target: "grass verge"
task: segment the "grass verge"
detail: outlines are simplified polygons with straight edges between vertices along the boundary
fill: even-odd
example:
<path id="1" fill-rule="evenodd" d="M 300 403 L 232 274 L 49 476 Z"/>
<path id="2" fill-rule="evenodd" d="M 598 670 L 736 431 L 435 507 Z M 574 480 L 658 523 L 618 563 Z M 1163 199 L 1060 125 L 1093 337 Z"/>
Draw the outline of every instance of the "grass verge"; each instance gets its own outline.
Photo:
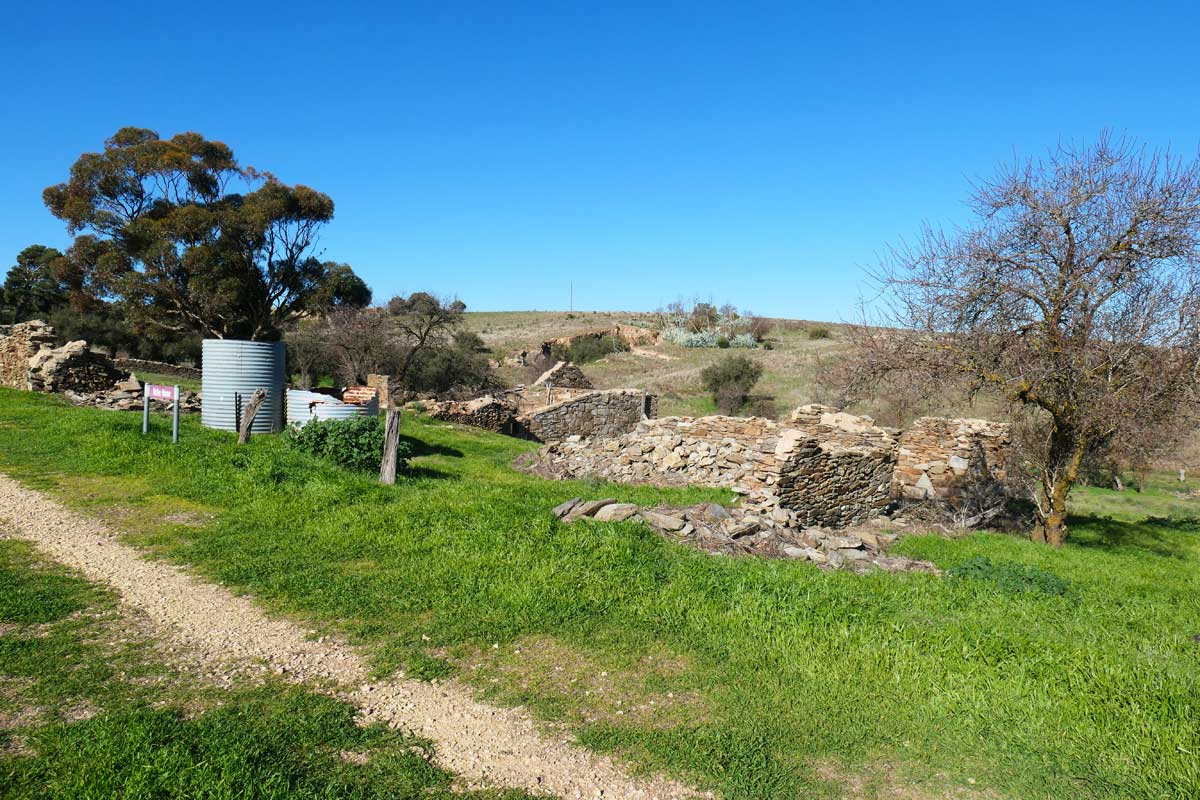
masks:
<path id="1" fill-rule="evenodd" d="M 568 724 L 585 743 L 700 782 L 731 798 L 837 796 L 847 788 L 861 796 L 1165 798 L 1200 795 L 1200 569 L 1200 528 L 1183 516 L 1196 502 L 1160 495 L 1149 515 L 1138 504 L 1110 517 L 1096 516 L 1102 489 L 1082 493 L 1069 546 L 1059 552 L 1007 536 L 981 534 L 960 540 L 913 536 L 903 541 L 900 552 L 951 567 L 984 557 L 1004 579 L 976 579 L 987 570 L 963 570 L 964 576 L 824 573 L 806 564 L 711 557 L 666 543 L 635 523 L 560 525 L 547 510 L 572 495 L 613 496 L 638 502 L 699 500 L 717 493 L 548 482 L 513 472 L 506 464 L 529 444 L 409 416 L 404 429 L 416 455 L 412 471 L 391 489 L 290 451 L 278 437 L 258 437 L 246 448 L 187 419 L 179 446 L 161 436 L 140 437 L 136 416 L 69 408 L 52 398 L 0 391 L 0 469 L 129 524 L 131 539 L 259 598 L 276 610 L 346 634 L 370 650 L 381 673 L 400 667 L 430 677 L 456 674 L 493 697 Z M 1059 586 L 1063 591 L 1012 590 L 1013 581 Z M 83 478 L 92 490 L 74 499 L 69 487 Z"/>

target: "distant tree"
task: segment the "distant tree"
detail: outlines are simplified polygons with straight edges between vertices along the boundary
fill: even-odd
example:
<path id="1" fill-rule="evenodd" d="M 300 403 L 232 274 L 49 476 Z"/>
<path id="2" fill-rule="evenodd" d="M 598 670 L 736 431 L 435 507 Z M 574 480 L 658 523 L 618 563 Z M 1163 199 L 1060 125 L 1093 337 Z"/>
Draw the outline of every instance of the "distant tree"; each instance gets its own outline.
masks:
<path id="1" fill-rule="evenodd" d="M 320 285 L 313 293 L 308 302 L 308 307 L 318 313 L 336 308 L 364 308 L 370 305 L 372 300 L 372 292 L 365 282 L 355 274 L 349 264 L 338 264 L 334 262 L 325 262 L 322 267 L 325 276 Z"/>
<path id="2" fill-rule="evenodd" d="M 395 322 L 384 310 L 376 308 L 342 308 L 334 311 L 320 321 L 319 335 L 323 337 L 326 356 L 338 379 L 347 385 L 364 383 L 368 374 L 396 374 L 406 355 L 396 334 Z"/>
<path id="3" fill-rule="evenodd" d="M 889 374 L 900 371 L 918 374 L 930 393 L 944 379 L 968 383 L 972 389 L 992 392 L 1031 418 L 1037 432 L 1027 451 L 1037 518 L 1032 538 L 1060 547 L 1066 539 L 1067 496 L 1078 479 L 1085 455 L 1117 439 L 1133 419 L 1148 429 L 1196 403 L 1200 368 L 1200 163 L 1149 152 L 1106 136 L 1090 147 L 1060 146 L 1045 159 L 1019 163 L 979 186 L 973 195 L 976 225 L 950 233 L 926 228 L 915 245 L 896 248 L 878 270 L 883 305 L 880 321 L 890 327 L 862 326 L 853 331 L 857 371 L 850 387 L 860 396 L 869 396 Z"/>
<path id="4" fill-rule="evenodd" d="M 311 255 L 320 229 L 333 218 L 333 201 L 326 195 L 302 185 L 287 186 L 270 174 L 239 165 L 228 145 L 186 132 L 165 140 L 147 128 L 123 128 L 106 141 L 103 153 L 83 153 L 72 166 L 68 181 L 47 188 L 42 195 L 47 206 L 78 237 L 67 262 L 74 291 L 118 299 L 134 325 L 221 338 L 274 339 L 287 324 L 306 311 L 320 292 L 337 299 L 343 291 L 325 288 L 329 280 L 348 286 L 345 265 L 325 264 Z M 231 191 L 232 186 L 245 186 L 246 192 Z"/>
<path id="5" fill-rule="evenodd" d="M 401 385 L 407 385 L 408 373 L 424 352 L 446 345 L 463 322 L 466 306 L 459 300 L 443 300 L 424 292 L 416 292 L 407 297 L 395 296 L 388 301 L 387 310 L 393 319 L 401 350 L 400 362 L 395 375 Z"/>
<path id="6" fill-rule="evenodd" d="M 700 332 L 710 330 L 716 327 L 720 318 L 719 313 L 716 307 L 709 303 L 696 303 L 690 314 L 689 323 L 690 329 L 694 332 Z"/>
<path id="7" fill-rule="evenodd" d="M 705 389 L 709 391 L 722 414 L 735 414 L 745 406 L 750 392 L 763 375 L 763 367 L 746 356 L 727 356 L 720 361 L 704 368 L 701 372 L 701 379 Z"/>
<path id="8" fill-rule="evenodd" d="M 8 271 L 0 295 L 5 311 L 5 318 L 11 322 L 24 321 L 48 314 L 52 310 L 67 303 L 67 289 L 54 272 L 54 265 L 63 255 L 56 249 L 35 243 L 23 249 L 16 257 L 16 262 Z"/>

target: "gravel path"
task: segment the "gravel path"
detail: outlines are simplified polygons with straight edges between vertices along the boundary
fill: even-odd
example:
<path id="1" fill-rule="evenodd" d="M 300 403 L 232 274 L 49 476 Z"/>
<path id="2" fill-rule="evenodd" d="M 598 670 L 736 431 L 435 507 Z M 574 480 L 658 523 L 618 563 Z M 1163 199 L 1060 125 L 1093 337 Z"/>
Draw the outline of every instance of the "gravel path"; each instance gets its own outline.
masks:
<path id="1" fill-rule="evenodd" d="M 145 612 L 163 636 L 189 648 L 201 661 L 217 667 L 236 661 L 261 661 L 290 681 L 311 683 L 356 705 L 365 719 L 403 728 L 435 742 L 438 764 L 474 783 L 515 788 L 567 798 L 634 798 L 670 800 L 713 796 L 661 778 L 636 779 L 607 757 L 596 755 L 563 738 L 539 732 L 532 720 L 517 710 L 494 707 L 475 701 L 467 688 L 450 682 L 438 685 L 409 680 L 368 683 L 368 669 L 353 649 L 327 637 L 315 642 L 293 623 L 268 616 L 247 598 L 235 596 L 223 587 L 194 578 L 175 566 L 145 560 L 139 550 L 118 542 L 114 531 L 98 521 L 76 513 L 0 473 L 0 517 L 13 523 L 22 538 L 31 541 L 49 556 L 92 579 L 112 586 L 126 603 Z"/>

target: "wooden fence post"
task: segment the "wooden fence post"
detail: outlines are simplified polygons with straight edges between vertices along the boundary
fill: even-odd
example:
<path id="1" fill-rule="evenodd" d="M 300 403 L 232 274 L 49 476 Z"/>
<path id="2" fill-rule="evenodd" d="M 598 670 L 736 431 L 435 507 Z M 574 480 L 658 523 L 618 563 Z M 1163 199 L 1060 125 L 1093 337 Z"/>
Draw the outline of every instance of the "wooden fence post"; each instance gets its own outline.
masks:
<path id="1" fill-rule="evenodd" d="M 380 475 L 380 483 L 387 485 L 393 485 L 396 479 L 397 455 L 400 430 L 401 412 L 397 409 L 388 408 L 386 415 L 384 444 Z"/>
<path id="2" fill-rule="evenodd" d="M 267 393 L 265 389 L 260 388 L 255 391 L 246 406 L 243 412 L 238 441 L 239 444 L 245 444 L 249 441 L 251 434 L 251 428 L 260 407 L 266 399 Z"/>

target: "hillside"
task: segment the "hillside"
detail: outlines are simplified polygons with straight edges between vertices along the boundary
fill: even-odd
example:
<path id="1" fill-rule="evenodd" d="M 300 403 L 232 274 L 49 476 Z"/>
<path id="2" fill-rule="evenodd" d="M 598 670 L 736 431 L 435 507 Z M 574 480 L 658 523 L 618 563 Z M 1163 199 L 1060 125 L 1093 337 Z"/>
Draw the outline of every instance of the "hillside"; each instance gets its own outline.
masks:
<path id="1" fill-rule="evenodd" d="M 765 346 L 751 350 L 691 349 L 661 341 L 653 347 L 613 354 L 582 368 L 597 388 L 642 388 L 660 395 L 660 415 L 699 415 L 716 413 L 715 404 L 702 387 L 700 375 L 703 368 L 733 353 L 746 354 L 764 367 L 764 375 L 754 392 L 769 403 L 758 406 L 760 413 L 781 419 L 800 404 L 833 401 L 832 392 L 818 381 L 821 368 L 846 356 L 845 326 L 837 323 L 776 319 Z M 583 312 L 517 311 L 467 313 L 468 327 L 483 338 L 497 360 L 523 350 L 537 352 L 542 341 L 625 323 L 649 324 L 655 315 L 644 312 Z M 943 403 L 934 403 L 933 413 L 969 416 L 996 416 L 996 409 L 970 404 L 960 397 L 947 397 Z M 856 412 L 873 414 L 885 425 L 901 425 L 895 411 L 884 402 L 855 408 Z M 531 372 L 517 367 L 501 367 L 501 377 L 512 385 L 529 381 Z M 829 338 L 812 338 L 812 330 L 827 330 Z"/>

